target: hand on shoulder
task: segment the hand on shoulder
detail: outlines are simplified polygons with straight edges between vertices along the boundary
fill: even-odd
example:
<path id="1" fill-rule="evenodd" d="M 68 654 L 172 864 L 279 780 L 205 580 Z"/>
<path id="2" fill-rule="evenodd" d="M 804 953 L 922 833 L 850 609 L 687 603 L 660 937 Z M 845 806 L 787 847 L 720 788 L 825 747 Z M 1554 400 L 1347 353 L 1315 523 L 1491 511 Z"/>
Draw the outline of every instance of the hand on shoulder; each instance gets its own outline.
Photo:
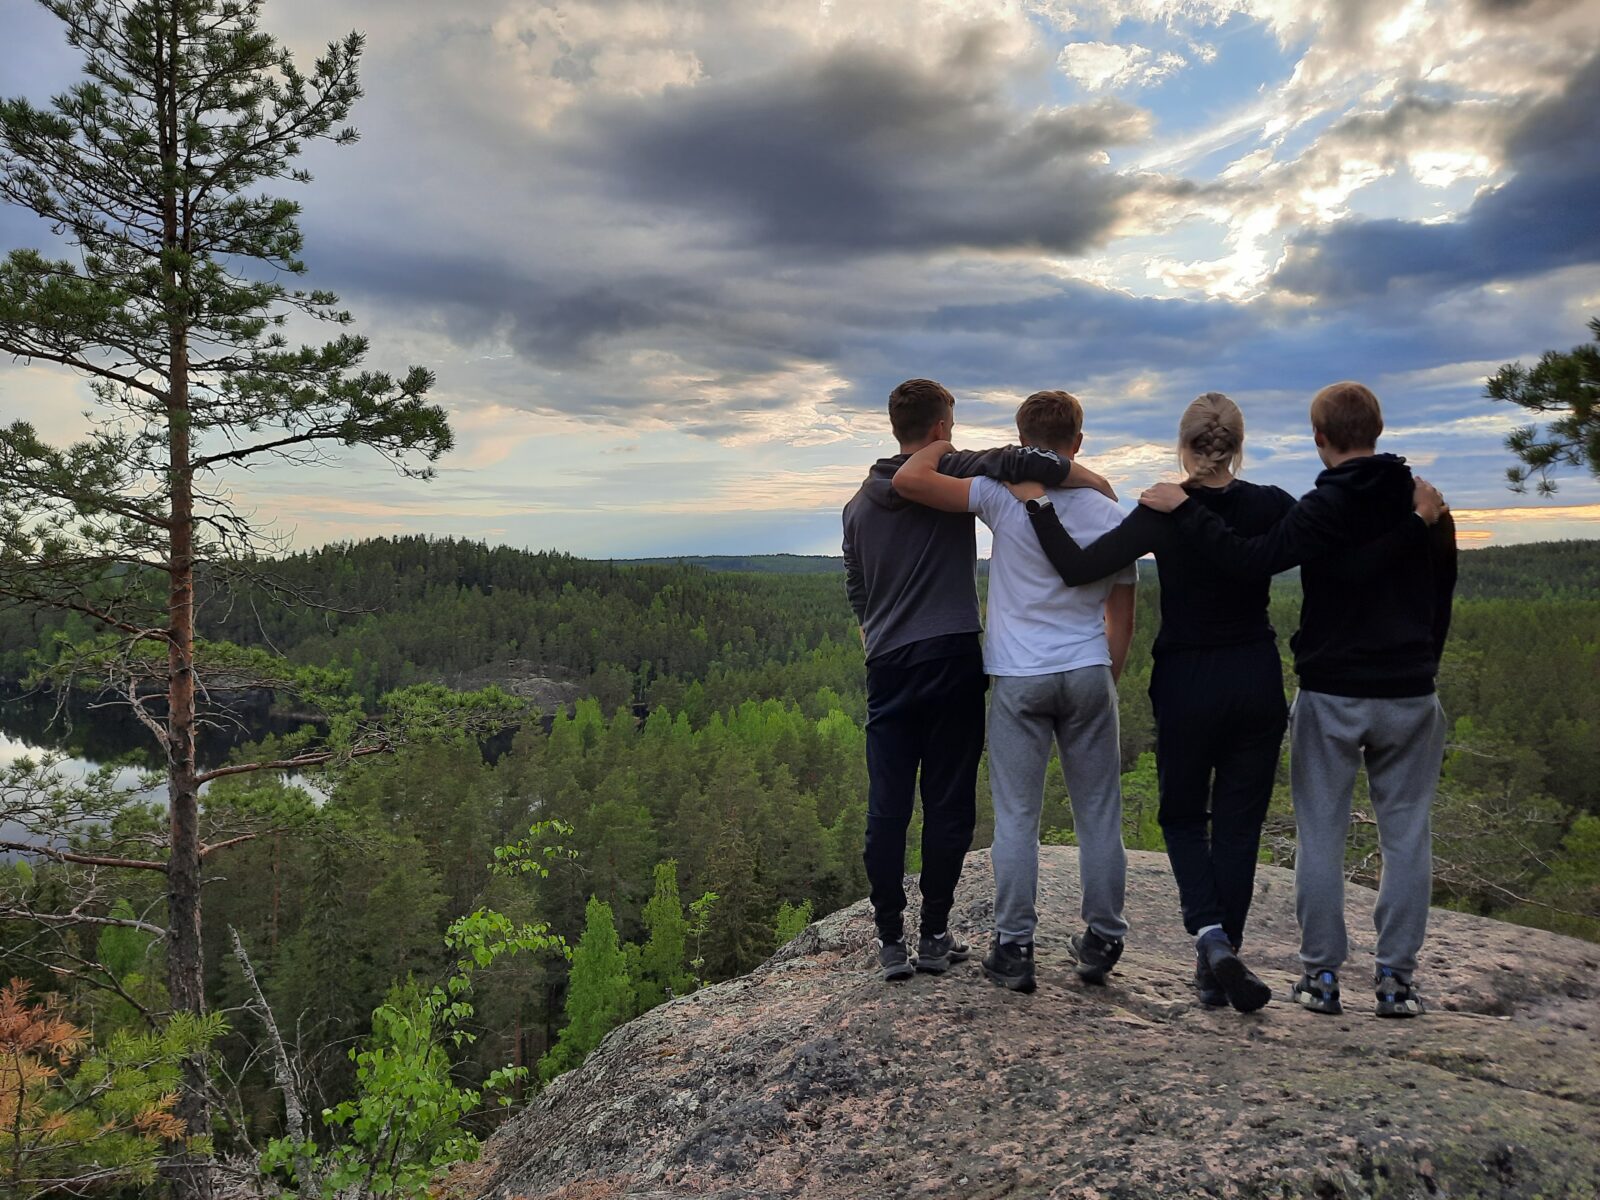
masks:
<path id="1" fill-rule="evenodd" d="M 1151 486 L 1142 493 L 1140 499 L 1141 504 L 1161 512 L 1170 513 L 1186 502 L 1189 497 L 1179 484 L 1163 482 Z"/>
<path id="2" fill-rule="evenodd" d="M 1414 478 L 1414 509 L 1430 525 L 1436 524 L 1448 509 L 1448 504 L 1437 488 L 1420 476 Z"/>

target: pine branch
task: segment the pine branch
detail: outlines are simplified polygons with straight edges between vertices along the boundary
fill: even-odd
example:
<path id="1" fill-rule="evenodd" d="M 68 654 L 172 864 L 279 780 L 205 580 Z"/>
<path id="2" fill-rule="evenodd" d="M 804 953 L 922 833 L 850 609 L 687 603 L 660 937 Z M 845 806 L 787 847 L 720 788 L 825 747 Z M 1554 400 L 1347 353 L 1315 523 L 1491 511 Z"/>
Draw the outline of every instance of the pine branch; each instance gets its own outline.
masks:
<path id="1" fill-rule="evenodd" d="M 62 850 L 42 844 L 9 840 L 0 840 L 0 849 L 42 855 L 55 861 L 79 865 L 134 869 L 166 872 L 167 866 L 163 862 L 94 855 Z M 96 918 L 93 923 L 120 925 L 127 925 L 137 928 L 147 928 L 143 922 Z"/>

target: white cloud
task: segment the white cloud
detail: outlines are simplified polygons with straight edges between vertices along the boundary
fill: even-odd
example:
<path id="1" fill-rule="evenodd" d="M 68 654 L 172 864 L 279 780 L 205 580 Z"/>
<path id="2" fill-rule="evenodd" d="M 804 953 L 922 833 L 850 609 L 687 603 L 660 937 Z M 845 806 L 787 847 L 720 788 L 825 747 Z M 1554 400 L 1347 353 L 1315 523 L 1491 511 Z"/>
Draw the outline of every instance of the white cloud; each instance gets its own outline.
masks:
<path id="1" fill-rule="evenodd" d="M 1187 63 L 1183 57 L 1171 51 L 1156 52 L 1137 44 L 1123 45 L 1101 42 L 1075 42 L 1065 46 L 1058 57 L 1058 66 L 1064 74 L 1091 92 L 1153 85 L 1182 69 Z"/>

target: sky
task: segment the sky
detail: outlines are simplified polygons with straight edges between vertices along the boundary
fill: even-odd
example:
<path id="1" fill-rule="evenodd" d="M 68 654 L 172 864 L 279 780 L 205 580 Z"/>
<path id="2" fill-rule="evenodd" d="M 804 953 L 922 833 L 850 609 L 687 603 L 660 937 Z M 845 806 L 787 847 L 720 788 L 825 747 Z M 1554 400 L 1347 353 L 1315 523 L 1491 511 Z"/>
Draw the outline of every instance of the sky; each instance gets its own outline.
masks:
<path id="1" fill-rule="evenodd" d="M 1014 441 L 1014 408 L 1032 390 L 1065 387 L 1085 403 L 1084 461 L 1129 493 L 1176 472 L 1173 440 L 1180 411 L 1200 391 L 1227 391 L 1247 415 L 1246 477 L 1304 492 L 1318 470 L 1305 410 L 1320 385 L 1354 377 L 1378 391 L 1388 427 L 1380 447 L 1404 455 L 1451 500 L 1465 546 L 1600 534 L 1600 483 L 1569 472 L 1550 500 L 1508 491 L 1503 440 L 1520 413 L 1482 395 L 1499 365 L 1582 343 L 1600 302 L 1600 0 L 461 0 L 268 0 L 263 22 L 306 62 L 351 28 L 367 35 L 358 144 L 307 151 L 313 183 L 284 190 L 302 205 L 310 285 L 336 290 L 372 343 L 374 368 L 430 367 L 458 440 L 432 482 L 412 482 L 360 451 L 323 466 L 264 468 L 229 481 L 240 504 L 295 545 L 404 533 L 448 534 L 591 556 L 839 551 L 839 511 L 875 458 L 892 452 L 885 400 L 902 378 L 934 377 L 955 393 L 958 445 Z M 0 94 L 43 101 L 76 78 L 76 61 L 49 14 L 30 0 L 0 0 Z M 46 365 L 0 361 L 0 420 L 26 419 L 63 442 L 82 430 L 83 381 Z M 0 205 L 0 251 L 50 243 L 30 214 Z"/>

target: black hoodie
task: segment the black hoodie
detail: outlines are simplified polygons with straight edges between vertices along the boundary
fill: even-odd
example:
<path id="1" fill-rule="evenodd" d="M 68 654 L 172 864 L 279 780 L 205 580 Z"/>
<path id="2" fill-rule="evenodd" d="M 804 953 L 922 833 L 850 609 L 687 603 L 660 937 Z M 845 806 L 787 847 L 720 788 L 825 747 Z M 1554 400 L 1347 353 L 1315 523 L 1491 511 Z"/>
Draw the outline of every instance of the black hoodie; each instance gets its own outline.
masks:
<path id="1" fill-rule="evenodd" d="M 976 650 L 981 627 L 975 581 L 976 542 L 973 514 L 941 511 L 910 502 L 892 488 L 893 476 L 910 456 L 903 454 L 878 460 L 843 512 L 843 547 L 849 603 L 865 633 L 868 662 L 915 643 L 970 634 L 970 648 Z M 1033 481 L 1056 487 L 1065 482 L 1071 462 L 1040 448 L 1010 446 L 984 451 L 954 451 L 940 459 L 939 473 L 959 478 L 986 476 L 1006 482 Z M 951 644 L 951 653 L 968 647 Z"/>
<path id="2" fill-rule="evenodd" d="M 1175 511 L 1195 551 L 1228 570 L 1273 573 L 1301 564 L 1303 599 L 1300 626 L 1291 642 L 1301 686 L 1307 690 L 1350 697 L 1411 697 L 1431 694 L 1449 622 L 1456 571 L 1454 527 L 1448 512 L 1431 528 L 1413 515 L 1413 478 L 1402 457 L 1381 454 L 1348 460 L 1319 474 L 1315 486 L 1270 532 L 1243 540 L 1200 504 L 1186 502 Z"/>

